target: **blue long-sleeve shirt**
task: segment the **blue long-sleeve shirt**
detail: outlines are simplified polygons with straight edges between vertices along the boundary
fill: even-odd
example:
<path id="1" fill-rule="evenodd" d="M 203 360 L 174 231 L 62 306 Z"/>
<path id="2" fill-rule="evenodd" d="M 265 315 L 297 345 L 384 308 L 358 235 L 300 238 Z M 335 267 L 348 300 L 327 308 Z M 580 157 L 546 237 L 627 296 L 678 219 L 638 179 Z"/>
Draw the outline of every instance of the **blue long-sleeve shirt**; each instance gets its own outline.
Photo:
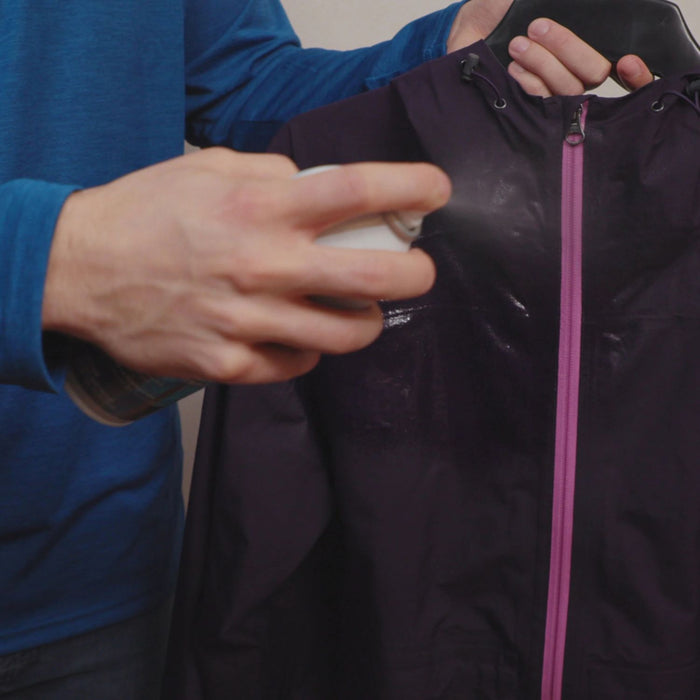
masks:
<path id="1" fill-rule="evenodd" d="M 43 286 L 55 222 L 65 199 L 74 189 L 100 185 L 126 173 L 181 154 L 184 137 L 196 145 L 223 144 L 246 150 L 261 150 L 280 125 L 295 113 L 383 84 L 397 74 L 442 53 L 458 4 L 409 25 L 391 42 L 350 52 L 302 49 L 277 0 L 126 0 L 106 4 L 87 0 L 14 0 L 0 4 L 0 421 L 0 655 L 62 638 L 132 616 L 160 602 L 173 588 L 182 526 L 180 433 L 176 409 L 166 410 L 122 429 L 104 427 L 81 415 L 62 390 L 62 364 L 48 362 L 41 322 Z"/>

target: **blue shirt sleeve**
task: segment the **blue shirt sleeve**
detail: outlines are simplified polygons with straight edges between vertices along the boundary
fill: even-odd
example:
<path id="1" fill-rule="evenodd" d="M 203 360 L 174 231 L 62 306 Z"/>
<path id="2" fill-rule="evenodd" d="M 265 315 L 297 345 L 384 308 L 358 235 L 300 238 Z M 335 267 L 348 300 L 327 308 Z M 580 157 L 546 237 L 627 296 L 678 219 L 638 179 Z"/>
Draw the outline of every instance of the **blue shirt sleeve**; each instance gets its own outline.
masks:
<path id="1" fill-rule="evenodd" d="M 349 51 L 303 48 L 278 0 L 185 0 L 185 41 L 186 123 L 188 140 L 197 145 L 223 144 L 242 150 L 265 150 L 270 139 L 288 119 L 301 112 L 384 84 L 397 75 L 445 52 L 446 39 L 461 2 L 408 24 L 392 40 L 370 47 Z M 0 187 L 0 382 L 46 391 L 58 391 L 63 377 L 46 352 L 46 336 L 40 327 L 45 276 L 55 223 L 66 197 L 77 188 L 33 179 L 5 180 Z M 162 56 L 171 55 L 165 35 Z M 174 83 L 181 85 L 182 75 L 178 71 Z M 170 61 L 177 72 L 183 63 Z"/>
<path id="2" fill-rule="evenodd" d="M 187 97 L 187 138 L 191 143 L 201 146 L 225 144 L 240 150 L 263 150 L 282 124 L 298 113 L 383 85 L 399 74 L 445 53 L 447 38 L 456 14 L 463 3 L 456 3 L 408 24 L 391 40 L 369 47 L 349 51 L 303 48 L 278 0 L 241 0 L 237 2 L 222 2 L 218 0 L 190 0 L 186 17 Z"/>
<path id="3" fill-rule="evenodd" d="M 0 300 L 0 383 L 14 384 L 37 390 L 57 391 L 61 382 L 61 370 L 48 367 L 44 353 L 44 337 L 41 326 L 43 292 L 50 248 L 57 218 L 65 200 L 75 187 L 48 183 L 35 180 L 14 180 L 0 185 Z"/>

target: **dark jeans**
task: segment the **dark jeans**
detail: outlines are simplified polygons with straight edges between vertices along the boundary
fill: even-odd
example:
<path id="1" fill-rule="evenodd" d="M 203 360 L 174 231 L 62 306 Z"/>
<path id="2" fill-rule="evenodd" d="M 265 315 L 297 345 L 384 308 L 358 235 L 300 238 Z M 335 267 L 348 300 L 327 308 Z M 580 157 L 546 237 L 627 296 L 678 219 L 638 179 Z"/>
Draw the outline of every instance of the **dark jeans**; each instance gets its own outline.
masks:
<path id="1" fill-rule="evenodd" d="M 0 699 L 5 700 L 158 700 L 168 632 L 171 602 L 154 611 L 83 635 L 0 657 Z"/>

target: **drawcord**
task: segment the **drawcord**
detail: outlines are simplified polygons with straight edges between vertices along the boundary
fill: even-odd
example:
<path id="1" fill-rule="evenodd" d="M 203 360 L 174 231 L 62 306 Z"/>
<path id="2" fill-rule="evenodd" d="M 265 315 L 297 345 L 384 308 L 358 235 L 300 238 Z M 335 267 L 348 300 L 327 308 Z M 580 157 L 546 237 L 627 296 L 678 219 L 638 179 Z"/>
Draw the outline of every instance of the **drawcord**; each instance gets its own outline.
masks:
<path id="1" fill-rule="evenodd" d="M 472 83 L 476 78 L 488 85 L 496 97 L 492 103 L 494 109 L 501 110 L 507 107 L 507 101 L 500 93 L 496 85 L 486 76 L 476 71 L 480 63 L 480 59 L 478 55 L 471 53 L 460 61 L 461 80 L 466 83 Z M 693 76 L 683 92 L 672 90 L 666 91 L 649 106 L 653 112 L 662 112 L 666 106 L 662 99 L 668 95 L 673 95 L 690 105 L 700 115 L 700 76 Z"/>
<path id="2" fill-rule="evenodd" d="M 669 90 L 665 92 L 656 100 L 650 106 L 651 110 L 655 112 L 660 112 L 664 110 L 666 106 L 662 99 L 668 95 L 672 95 L 680 99 L 688 104 L 700 115 L 700 76 L 694 76 L 682 92 L 674 90 Z"/>
<path id="3" fill-rule="evenodd" d="M 484 82 L 490 87 L 494 94 L 495 98 L 492 104 L 495 109 L 500 110 L 504 109 L 507 105 L 507 101 L 500 93 L 496 85 L 488 78 L 475 70 L 480 65 L 480 59 L 478 55 L 471 53 L 465 59 L 460 60 L 461 76 L 461 80 L 466 83 L 473 83 L 475 78 Z"/>

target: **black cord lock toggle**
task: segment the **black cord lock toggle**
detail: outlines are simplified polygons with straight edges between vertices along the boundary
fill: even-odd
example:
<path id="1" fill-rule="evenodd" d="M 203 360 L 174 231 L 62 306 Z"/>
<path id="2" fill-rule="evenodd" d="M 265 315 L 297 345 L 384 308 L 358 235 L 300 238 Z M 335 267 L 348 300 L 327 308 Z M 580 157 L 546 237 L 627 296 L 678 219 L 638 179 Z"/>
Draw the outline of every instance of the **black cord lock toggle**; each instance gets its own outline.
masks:
<path id="1" fill-rule="evenodd" d="M 688 97 L 695 99 L 700 91 L 700 76 L 696 76 L 691 77 L 689 82 L 684 91 Z"/>
<path id="2" fill-rule="evenodd" d="M 480 59 L 478 55 L 471 53 L 468 56 L 460 61 L 461 73 L 461 80 L 464 82 L 469 83 L 473 81 L 474 71 L 480 63 Z"/>

